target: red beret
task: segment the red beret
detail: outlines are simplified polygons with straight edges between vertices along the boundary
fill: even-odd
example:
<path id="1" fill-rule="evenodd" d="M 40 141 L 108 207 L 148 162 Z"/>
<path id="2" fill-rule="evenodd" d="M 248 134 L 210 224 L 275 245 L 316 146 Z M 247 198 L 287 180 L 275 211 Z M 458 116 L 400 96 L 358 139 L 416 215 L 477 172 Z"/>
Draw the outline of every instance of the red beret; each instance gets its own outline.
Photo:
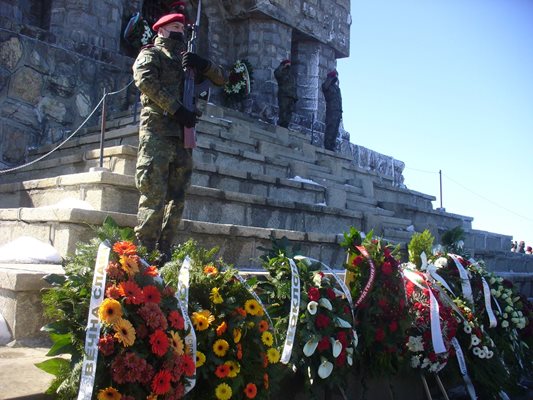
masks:
<path id="1" fill-rule="evenodd" d="M 338 74 L 336 70 L 331 70 L 333 71 L 328 72 L 327 76 L 330 77 L 337 77 Z"/>
<path id="2" fill-rule="evenodd" d="M 156 32 L 160 29 L 159 28 L 170 23 L 175 22 L 179 22 L 183 24 L 185 23 L 185 18 L 183 14 L 174 13 L 172 14 L 168 14 L 162 17 L 153 25 L 152 29 Z"/>
<path id="3" fill-rule="evenodd" d="M 282 61 L 281 62 L 282 65 L 288 64 L 291 64 L 291 61 L 287 59 L 286 59 Z"/>

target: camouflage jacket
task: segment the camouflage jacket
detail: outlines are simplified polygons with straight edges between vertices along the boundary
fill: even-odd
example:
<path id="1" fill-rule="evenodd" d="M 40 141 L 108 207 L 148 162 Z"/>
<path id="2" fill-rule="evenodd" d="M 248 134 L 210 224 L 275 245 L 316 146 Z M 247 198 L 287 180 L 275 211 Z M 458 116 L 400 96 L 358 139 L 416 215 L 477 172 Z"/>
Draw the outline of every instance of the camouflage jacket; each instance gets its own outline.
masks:
<path id="1" fill-rule="evenodd" d="M 182 67 L 182 59 L 181 55 L 186 49 L 186 43 L 157 36 L 153 45 L 145 46 L 140 52 L 133 66 L 133 77 L 136 85 L 141 92 L 141 103 L 143 107 L 148 108 L 157 113 L 173 115 L 182 105 L 184 74 Z M 221 68 L 210 62 L 208 67 L 197 79 L 201 81 L 207 78 L 216 85 L 220 86 L 224 84 L 224 76 Z"/>
<path id="2" fill-rule="evenodd" d="M 325 81 L 324 81 L 322 85 L 322 89 L 326 102 L 326 106 L 327 110 L 338 111 L 342 112 L 342 100 L 340 88 L 337 83 L 339 79 L 331 77 L 327 77 Z"/>
<path id="3" fill-rule="evenodd" d="M 274 75 L 278 83 L 278 96 L 290 97 L 297 101 L 297 92 L 296 81 L 295 77 L 291 74 L 291 67 L 284 68 L 281 64 L 274 70 Z"/>

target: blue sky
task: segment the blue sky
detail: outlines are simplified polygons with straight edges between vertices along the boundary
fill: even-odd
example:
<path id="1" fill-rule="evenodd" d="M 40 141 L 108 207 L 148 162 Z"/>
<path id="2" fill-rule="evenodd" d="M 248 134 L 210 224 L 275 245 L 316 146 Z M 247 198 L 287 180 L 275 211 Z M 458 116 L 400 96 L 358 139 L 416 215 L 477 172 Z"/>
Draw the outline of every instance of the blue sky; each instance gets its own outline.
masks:
<path id="1" fill-rule="evenodd" d="M 351 23 L 350 58 L 338 60 L 339 78 L 343 97 L 344 127 L 351 135 L 351 141 L 403 161 L 406 165 L 404 172 L 406 186 L 410 189 L 437 196 L 434 207 L 440 207 L 439 184 L 439 169 L 443 175 L 443 206 L 449 212 L 474 217 L 473 228 L 510 235 L 533 246 L 533 185 L 531 181 L 533 166 L 533 0 L 446 0 L 420 1 L 351 0 Z"/>

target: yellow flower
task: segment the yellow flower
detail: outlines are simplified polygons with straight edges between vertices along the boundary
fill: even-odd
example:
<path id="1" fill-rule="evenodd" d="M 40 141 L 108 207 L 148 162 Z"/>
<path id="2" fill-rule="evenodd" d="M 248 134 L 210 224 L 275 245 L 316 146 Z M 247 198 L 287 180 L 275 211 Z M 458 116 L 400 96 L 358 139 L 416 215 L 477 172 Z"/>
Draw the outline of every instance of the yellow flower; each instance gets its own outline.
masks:
<path id="1" fill-rule="evenodd" d="M 246 301 L 244 307 L 247 313 L 254 316 L 259 314 L 261 307 L 259 303 L 256 300 L 252 299 L 251 299 Z"/>
<path id="2" fill-rule="evenodd" d="M 264 345 L 271 347 L 273 343 L 273 338 L 272 334 L 268 331 L 266 331 L 261 334 L 261 339 Z"/>
<path id="3" fill-rule="evenodd" d="M 148 395 L 146 399 L 147 400 L 157 400 L 158 396 L 154 393 L 152 393 Z"/>
<path id="4" fill-rule="evenodd" d="M 107 388 L 100 390 L 98 393 L 97 399 L 100 400 L 119 400 L 121 399 L 121 395 L 115 388 L 111 387 L 107 387 Z"/>
<path id="5" fill-rule="evenodd" d="M 215 392 L 216 398 L 219 400 L 228 400 L 230 399 L 232 395 L 232 391 L 231 387 L 227 384 L 225 383 L 221 383 L 216 387 Z"/>
<path id="6" fill-rule="evenodd" d="M 194 326 L 196 330 L 201 331 L 206 330 L 214 320 L 215 318 L 211 313 L 209 310 L 203 310 L 199 312 L 194 312 L 192 315 L 192 321 Z"/>
<path id="7" fill-rule="evenodd" d="M 280 354 L 278 350 L 275 348 L 269 348 L 267 351 L 267 356 L 269 363 L 274 364 L 280 361 Z"/>
<path id="8" fill-rule="evenodd" d="M 228 377 L 233 378 L 234 378 L 239 374 L 240 370 L 240 364 L 234 361 L 227 361 L 223 364 L 228 365 L 229 369 Z"/>
<path id="9" fill-rule="evenodd" d="M 223 299 L 219 292 L 219 288 L 214 288 L 211 290 L 210 299 L 214 304 L 219 304 L 223 303 Z"/>
<path id="10" fill-rule="evenodd" d="M 126 347 L 131 346 L 135 341 L 136 337 L 136 333 L 131 323 L 127 320 L 121 318 L 112 326 L 116 333 L 115 333 L 114 337 Z"/>
<path id="11" fill-rule="evenodd" d="M 220 357 L 224 357 L 229 349 L 229 345 L 227 341 L 223 339 L 217 339 L 213 345 L 213 350 L 216 356 Z"/>
<path id="12" fill-rule="evenodd" d="M 138 263 L 138 258 L 137 256 L 133 256 L 129 257 L 129 256 L 122 255 L 119 259 L 120 264 L 123 270 L 126 271 L 129 276 L 131 276 L 139 272 Z"/>
<path id="13" fill-rule="evenodd" d="M 98 310 L 98 313 L 100 320 L 108 324 L 112 324 L 122 317 L 123 314 L 121 304 L 117 300 L 110 298 L 106 298 L 101 304 Z"/>
<path id="14" fill-rule="evenodd" d="M 170 344 L 174 350 L 176 354 L 181 355 L 185 354 L 184 353 L 184 345 L 183 341 L 179 335 L 179 333 L 174 331 L 170 331 Z"/>
<path id="15" fill-rule="evenodd" d="M 206 358 L 205 354 L 200 351 L 197 350 L 196 355 L 196 366 L 197 368 L 203 366 L 206 360 Z"/>
<path id="16" fill-rule="evenodd" d="M 240 329 L 239 328 L 235 328 L 234 330 L 233 328 L 233 335 L 234 341 L 235 343 L 239 343 L 241 339 L 242 334 Z"/>

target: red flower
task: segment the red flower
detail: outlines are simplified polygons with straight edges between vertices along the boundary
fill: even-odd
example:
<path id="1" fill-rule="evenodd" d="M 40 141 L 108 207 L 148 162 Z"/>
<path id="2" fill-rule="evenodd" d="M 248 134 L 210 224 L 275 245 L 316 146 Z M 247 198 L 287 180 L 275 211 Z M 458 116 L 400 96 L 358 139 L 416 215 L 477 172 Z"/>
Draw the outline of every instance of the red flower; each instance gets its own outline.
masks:
<path id="1" fill-rule="evenodd" d="M 225 364 L 221 364 L 220 366 L 219 364 L 215 370 L 215 374 L 218 378 L 222 379 L 228 376 L 228 375 L 230 371 L 229 365 Z"/>
<path id="2" fill-rule="evenodd" d="M 114 285 L 110 285 L 106 290 L 106 296 L 113 299 L 118 300 L 121 296 L 121 291 L 119 287 L 113 284 Z"/>
<path id="3" fill-rule="evenodd" d="M 317 348 L 319 352 L 322 352 L 328 350 L 330 346 L 330 341 L 328 337 L 322 337 L 318 343 Z"/>
<path id="4" fill-rule="evenodd" d="M 428 357 L 431 362 L 436 362 L 438 359 L 437 355 L 435 354 L 437 353 L 431 352 L 429 354 L 428 352 Z"/>
<path id="5" fill-rule="evenodd" d="M 385 338 L 385 332 L 382 328 L 378 328 L 375 333 L 375 335 L 374 340 L 377 342 L 382 342 Z"/>
<path id="6" fill-rule="evenodd" d="M 336 295 L 333 289 L 331 288 L 327 288 L 326 291 L 327 291 L 327 295 L 330 300 L 335 300 L 336 296 Z"/>
<path id="7" fill-rule="evenodd" d="M 309 300 L 314 301 L 318 301 L 320 298 L 320 294 L 319 289 L 315 287 L 311 287 L 308 291 L 308 296 Z"/>
<path id="8" fill-rule="evenodd" d="M 156 266 L 147 266 L 143 272 L 143 275 L 154 277 L 159 275 L 158 270 Z"/>
<path id="9" fill-rule="evenodd" d="M 386 261 L 387 262 L 384 262 L 381 268 L 383 274 L 388 275 L 392 274 L 392 266 L 390 262 Z"/>
<path id="10" fill-rule="evenodd" d="M 378 301 L 378 306 L 383 309 L 388 308 L 388 303 L 386 299 L 384 298 L 380 298 Z"/>
<path id="11" fill-rule="evenodd" d="M 161 295 L 158 289 L 153 285 L 148 285 L 143 288 L 143 292 L 144 298 L 145 303 L 154 303 L 159 304 L 161 300 Z"/>
<path id="12" fill-rule="evenodd" d="M 352 263 L 352 265 L 357 267 L 358 266 L 364 261 L 364 258 L 362 256 L 358 256 L 356 257 L 355 257 Z"/>
<path id="13" fill-rule="evenodd" d="M 119 255 L 121 256 L 123 255 L 130 256 L 135 255 L 137 250 L 136 246 L 132 243 L 128 241 L 118 241 L 120 242 L 116 242 L 113 246 L 113 251 Z"/>
<path id="14" fill-rule="evenodd" d="M 104 356 L 108 356 L 112 354 L 114 351 L 114 339 L 113 335 L 107 334 L 106 335 L 100 338 L 98 343 L 98 347 Z"/>
<path id="15" fill-rule="evenodd" d="M 166 286 L 163 290 L 163 296 L 168 297 L 174 297 L 175 295 L 175 291 L 172 287 L 168 286 Z"/>
<path id="16" fill-rule="evenodd" d="M 336 336 L 338 341 L 342 343 L 343 349 L 347 347 L 348 345 L 348 339 L 345 331 L 339 331 Z"/>
<path id="17" fill-rule="evenodd" d="M 335 361 L 335 364 L 340 367 L 344 366 L 346 363 L 347 353 L 345 349 L 343 349 Z"/>
<path id="18" fill-rule="evenodd" d="M 182 356 L 182 365 L 184 373 L 186 376 L 190 376 L 194 375 L 196 368 L 195 363 L 190 355 L 187 354 Z"/>
<path id="19" fill-rule="evenodd" d="M 315 320 L 315 324 L 318 329 L 320 329 L 328 327 L 330 323 L 330 318 L 327 316 L 323 314 L 318 314 Z"/>
<path id="20" fill-rule="evenodd" d="M 245 388 L 244 391 L 245 394 L 247 398 L 252 399 L 256 397 L 257 393 L 257 389 L 256 385 L 252 383 L 248 383 Z"/>
<path id="21" fill-rule="evenodd" d="M 136 304 L 136 305 L 140 304 L 144 301 L 144 297 L 141 289 L 134 281 L 130 280 L 125 282 L 120 283 L 120 288 L 122 296 L 126 297 L 125 302 L 128 304 Z"/>
<path id="22" fill-rule="evenodd" d="M 166 335 L 162 330 L 158 329 L 150 336 L 150 341 L 152 352 L 157 355 L 161 356 L 165 355 L 168 349 L 169 345 L 169 341 Z"/>
<path id="23" fill-rule="evenodd" d="M 242 344 L 240 343 L 238 343 L 236 344 L 237 350 L 236 356 L 238 360 L 241 360 L 243 355 L 242 348 Z"/>
<path id="24" fill-rule="evenodd" d="M 175 329 L 180 330 L 184 329 L 184 319 L 181 314 L 177 311 L 176 312 L 175 310 L 170 312 L 168 316 L 168 320 L 171 326 Z"/>
<path id="25" fill-rule="evenodd" d="M 170 390 L 171 386 L 171 375 L 169 371 L 165 370 L 162 370 L 157 373 L 153 379 L 151 387 L 153 392 L 158 395 L 162 395 L 166 393 Z"/>
<path id="26" fill-rule="evenodd" d="M 392 333 L 398 330 L 398 325 L 397 321 L 393 321 L 388 325 L 390 326 L 388 326 L 391 333 Z"/>

